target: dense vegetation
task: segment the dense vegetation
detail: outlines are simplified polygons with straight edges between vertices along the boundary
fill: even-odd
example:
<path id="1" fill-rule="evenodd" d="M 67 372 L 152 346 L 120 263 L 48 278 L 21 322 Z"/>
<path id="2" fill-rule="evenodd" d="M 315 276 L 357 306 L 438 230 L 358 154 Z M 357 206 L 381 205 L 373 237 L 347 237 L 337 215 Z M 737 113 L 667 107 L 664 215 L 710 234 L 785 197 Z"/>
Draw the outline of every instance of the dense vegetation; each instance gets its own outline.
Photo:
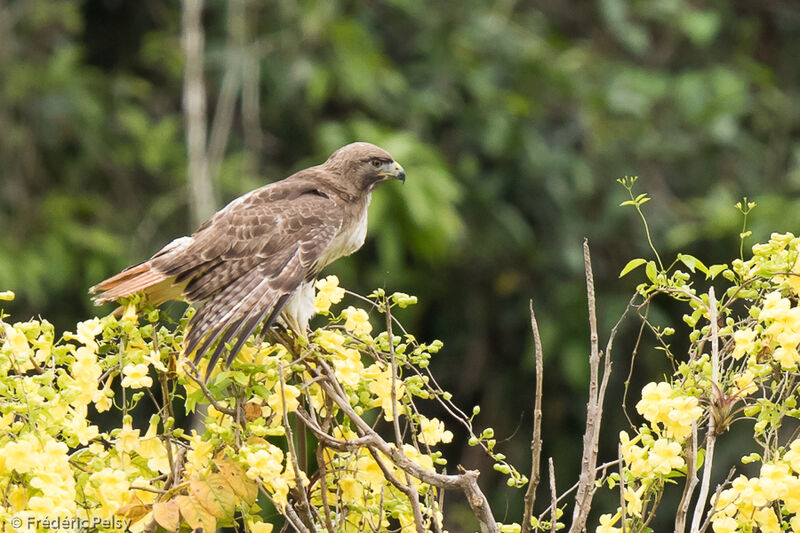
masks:
<path id="1" fill-rule="evenodd" d="M 646 254 L 646 241 L 628 212 L 615 207 L 627 197 L 613 181 L 623 174 L 638 174 L 654 196 L 649 222 L 662 251 L 703 249 L 708 262 L 726 262 L 738 248 L 741 217 L 732 206 L 741 195 L 756 197 L 760 207 L 749 217 L 756 239 L 766 241 L 768 232 L 797 229 L 800 213 L 794 194 L 800 187 L 798 68 L 800 11 L 795 2 L 668 1 L 504 2 L 455 1 L 317 2 L 235 0 L 207 3 L 203 18 L 209 118 L 229 108 L 231 126 L 217 173 L 211 175 L 217 207 L 245 191 L 323 159 L 334 148 L 357 137 L 385 146 L 408 171 L 407 185 L 382 189 L 372 203 L 369 242 L 360 253 L 331 267 L 346 286 L 363 293 L 377 286 L 426 296 L 402 318 L 422 338 L 441 338 L 449 348 L 431 363 L 443 386 L 468 407 L 478 402 L 500 441 L 517 432 L 530 435 L 533 373 L 527 299 L 536 299 L 548 368 L 545 453 L 564 465 L 564 480 L 579 454 L 587 366 L 581 240 L 588 235 L 594 255 L 601 323 L 608 329 L 628 301 L 630 281 L 615 281 L 627 259 Z M 195 227 L 188 190 L 182 85 L 184 78 L 181 7 L 160 2 L 17 0 L 0 5 L 0 289 L 14 289 L 18 298 L 7 307 L 16 317 L 45 316 L 61 331 L 94 314 L 85 288 Z M 490 464 L 466 446 L 467 434 L 456 432 L 451 460 L 490 471 Z M 660 359 L 643 355 L 632 381 L 637 386 L 661 369 Z M 497 505 L 505 501 L 503 477 L 482 480 Z M 506 451 L 514 464 L 525 463 L 524 438 Z M 611 403 L 621 401 L 621 382 L 612 382 Z M 600 452 L 614 457 L 617 443 L 606 442 Z M 509 515 L 520 515 L 511 498 Z M 653 313 L 674 312 L 666 304 Z"/>

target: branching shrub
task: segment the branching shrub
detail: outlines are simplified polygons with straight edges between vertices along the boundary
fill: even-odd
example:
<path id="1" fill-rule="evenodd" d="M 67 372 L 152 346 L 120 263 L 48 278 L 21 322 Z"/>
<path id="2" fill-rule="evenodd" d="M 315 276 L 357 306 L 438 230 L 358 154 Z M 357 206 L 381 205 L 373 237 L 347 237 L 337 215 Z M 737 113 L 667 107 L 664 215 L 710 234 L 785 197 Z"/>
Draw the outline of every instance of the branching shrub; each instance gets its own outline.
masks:
<path id="1" fill-rule="evenodd" d="M 328 322 L 302 339 L 281 332 L 251 338 L 230 369 L 214 369 L 206 382 L 204 361 L 197 367 L 182 355 L 183 336 L 192 308 L 176 324 L 146 302 L 128 301 L 120 314 L 80 322 L 75 331 L 58 335 L 46 319 L 13 323 L 0 311 L 0 517 L 7 530 L 47 530 L 56 527 L 91 527 L 98 531 L 215 528 L 239 523 L 252 533 L 265 533 L 282 523 L 298 531 L 442 531 L 444 490 L 462 491 L 483 531 L 585 530 L 595 492 L 603 487 L 619 492 L 619 507 L 599 516 L 598 533 L 649 531 L 665 491 L 682 486 L 682 495 L 675 517 L 675 532 L 800 531 L 800 446 L 797 399 L 800 332 L 800 237 L 776 234 L 729 264 L 705 266 L 697 257 L 681 254 L 666 266 L 653 246 L 654 260 L 634 259 L 622 269 L 621 277 L 643 268 L 646 281 L 638 286 L 626 314 L 636 314 L 673 366 L 672 374 L 647 384 L 631 403 L 630 428 L 605 428 L 619 435 L 618 456 L 599 461 L 598 444 L 616 326 L 602 350 L 595 317 L 594 286 L 587 246 L 585 252 L 591 335 L 589 345 L 590 387 L 579 480 L 563 494 L 555 494 L 553 460 L 548 460 L 550 498 L 546 505 L 535 505 L 540 479 L 543 357 L 532 306 L 532 327 L 537 349 L 531 474 L 525 477 L 497 450 L 494 431 L 473 425 L 480 408 L 465 413 L 429 372 L 429 362 L 442 347 L 441 341 L 420 342 L 398 322 L 393 312 L 417 302 L 415 296 L 378 290 L 366 297 L 345 293 L 333 275 L 317 282 L 316 309 Z M 498 524 L 478 483 L 476 470 L 445 474 L 441 447 L 453 439 L 452 424 L 461 424 L 470 436 L 469 445 L 482 447 L 512 487 L 525 487 L 525 515 L 517 524 Z M 752 422 L 752 445 L 741 462 L 760 464 L 759 474 L 750 477 L 734 472 L 712 487 L 715 447 L 732 425 Z M 687 352 L 677 353 L 670 343 L 674 328 L 652 323 L 647 313 L 654 298 L 670 298 L 686 306 Z M 202 432 L 177 426 L 201 405 L 206 417 Z M 633 194 L 634 179 L 624 179 L 631 205 L 641 214 L 648 196 Z M 437 402 L 451 417 L 446 421 L 426 417 L 429 402 Z M 132 419 L 146 408 L 153 413 L 145 428 Z M 745 217 L 754 204 L 738 205 Z M 563 519 L 571 506 L 571 522 Z"/>

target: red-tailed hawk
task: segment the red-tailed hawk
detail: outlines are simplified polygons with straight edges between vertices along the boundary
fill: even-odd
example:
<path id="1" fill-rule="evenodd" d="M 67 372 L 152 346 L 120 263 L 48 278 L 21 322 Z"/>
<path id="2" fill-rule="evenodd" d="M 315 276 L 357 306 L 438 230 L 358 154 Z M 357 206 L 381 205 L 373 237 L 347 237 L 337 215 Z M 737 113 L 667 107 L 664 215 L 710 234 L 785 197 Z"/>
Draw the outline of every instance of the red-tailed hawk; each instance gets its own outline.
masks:
<path id="1" fill-rule="evenodd" d="M 231 363 L 248 337 L 262 324 L 268 329 L 279 316 L 296 334 L 303 335 L 314 312 L 314 280 L 323 268 L 340 257 L 351 254 L 362 246 L 366 234 L 367 210 L 372 192 L 377 185 L 391 178 L 405 180 L 405 171 L 385 150 L 366 142 L 356 142 L 336 150 L 323 164 L 300 171 L 285 179 L 254 190 L 234 200 L 204 223 L 193 235 L 173 240 L 147 261 L 131 267 L 91 288 L 94 302 L 100 304 L 143 292 L 156 306 L 171 299 L 184 299 L 199 307 L 190 321 L 184 347 L 187 356 L 196 350 L 196 361 L 217 341 L 217 346 L 208 365 L 209 373 L 221 356 L 227 343 L 237 339 L 226 360 L 227 366 Z"/>

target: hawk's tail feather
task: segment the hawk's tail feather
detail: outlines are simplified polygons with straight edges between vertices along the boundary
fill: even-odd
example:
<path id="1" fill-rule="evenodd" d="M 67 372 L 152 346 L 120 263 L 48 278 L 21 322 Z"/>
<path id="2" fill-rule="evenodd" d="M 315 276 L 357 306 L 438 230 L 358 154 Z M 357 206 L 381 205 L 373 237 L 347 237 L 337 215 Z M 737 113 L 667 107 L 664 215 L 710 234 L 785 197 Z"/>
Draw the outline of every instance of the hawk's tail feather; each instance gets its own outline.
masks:
<path id="1" fill-rule="evenodd" d="M 226 367 L 229 367 L 238 354 L 247 339 L 264 319 L 269 309 L 266 310 L 249 321 L 244 327 L 237 340 L 237 342 L 231 350 L 225 362 Z M 262 331 L 266 328 L 271 327 L 275 322 L 289 298 L 289 294 L 284 294 L 272 308 L 271 313 L 262 327 Z"/>
<path id="2" fill-rule="evenodd" d="M 226 345 L 236 334 L 240 329 L 243 323 L 247 317 L 242 317 L 229 326 L 226 332 L 218 342 L 216 347 L 208 363 L 205 374 L 205 380 L 207 381 L 221 356 Z"/>
<path id="3" fill-rule="evenodd" d="M 161 303 L 169 290 L 171 283 L 162 283 L 169 279 L 168 275 L 153 269 L 149 261 L 128 268 L 90 288 L 90 292 L 96 294 L 92 298 L 95 304 L 100 304 L 109 302 L 141 292 L 147 292 L 149 296 L 155 296 L 150 300 L 160 300 L 155 303 Z"/>

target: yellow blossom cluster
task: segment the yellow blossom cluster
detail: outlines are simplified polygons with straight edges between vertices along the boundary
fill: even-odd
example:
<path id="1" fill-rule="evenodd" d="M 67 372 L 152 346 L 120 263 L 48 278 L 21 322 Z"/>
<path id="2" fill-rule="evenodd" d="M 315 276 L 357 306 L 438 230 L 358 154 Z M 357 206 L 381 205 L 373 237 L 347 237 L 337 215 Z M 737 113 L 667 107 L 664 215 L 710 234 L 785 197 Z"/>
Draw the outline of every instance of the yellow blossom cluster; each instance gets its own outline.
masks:
<path id="1" fill-rule="evenodd" d="M 296 484 L 296 477 L 291 465 L 290 457 L 285 457 L 284 451 L 270 443 L 266 442 L 257 446 L 245 446 L 239 451 L 248 466 L 247 476 L 261 482 L 278 508 L 283 508 L 287 503 L 288 493 Z M 308 481 L 304 477 L 303 482 Z"/>
<path id="2" fill-rule="evenodd" d="M 12 478 L 12 472 L 22 476 L 26 483 L 12 482 L 5 487 L 6 498 L 11 504 L 10 508 L 3 510 L 11 515 L 27 511 L 33 516 L 42 518 L 69 517 L 77 517 L 76 499 L 77 495 L 75 477 L 69 462 L 69 448 L 65 443 L 57 441 L 46 434 L 39 437 L 31 433 L 27 433 L 17 441 L 8 441 L 0 450 L 0 476 L 4 478 Z"/>
<path id="3" fill-rule="evenodd" d="M 663 426 L 665 436 L 680 442 L 684 440 L 691 432 L 692 423 L 696 421 L 704 412 L 698 404 L 697 398 L 683 394 L 678 389 L 674 389 L 670 383 L 664 382 L 657 383 L 651 382 L 643 387 L 641 400 L 636 404 L 636 409 L 652 426 L 657 432 Z"/>
<path id="4" fill-rule="evenodd" d="M 800 531 L 800 440 L 794 440 L 790 445 L 788 450 L 780 460 L 762 464 L 758 477 L 737 476 L 731 483 L 730 487 L 721 491 L 714 507 L 712 526 L 714 533 L 729 533 L 759 530 L 766 533 L 778 533 L 787 530 L 781 524 L 782 520 L 793 531 Z"/>
<path id="5" fill-rule="evenodd" d="M 362 338 L 368 337 L 372 330 L 372 326 L 369 321 L 369 314 L 363 309 L 350 306 L 342 311 L 342 314 L 346 320 L 344 326 L 346 330 L 352 333 L 357 337 Z"/>
<path id="6" fill-rule="evenodd" d="M 329 315 L 329 323 L 291 349 L 277 344 L 249 339 L 230 369 L 216 370 L 202 386 L 190 377 L 190 372 L 205 370 L 205 359 L 195 368 L 182 361 L 183 333 L 191 308 L 175 330 L 161 325 L 158 310 L 135 298 L 126 304 L 121 318 L 111 315 L 78 323 L 74 332 L 58 337 L 49 322 L 37 321 L 9 324 L 0 319 L 0 524 L 15 516 L 101 518 L 123 517 L 132 521 L 128 530 L 138 533 L 154 520 L 176 515 L 183 526 L 197 527 L 192 521 L 209 520 L 195 513 L 199 501 L 219 520 L 203 525 L 228 527 L 241 517 L 248 532 L 269 533 L 274 528 L 251 507 L 214 494 L 215 484 L 227 479 L 235 490 L 252 491 L 253 500 L 259 487 L 283 514 L 293 488 L 302 484 L 322 513 L 322 484 L 310 483 L 305 471 L 297 474 L 297 462 L 288 451 L 284 412 L 332 422 L 330 432 L 336 439 L 356 439 L 342 408 L 331 402 L 315 373 L 332 368 L 340 391 L 358 414 L 371 410 L 375 426 L 400 420 L 406 442 L 397 442 L 387 456 L 363 447 L 344 452 L 325 450 L 327 503 L 339 509 L 343 531 L 396 528 L 406 532 L 416 531 L 414 504 L 386 478 L 393 476 L 415 487 L 426 529 L 441 529 L 443 516 L 435 489 L 399 468 L 398 461 L 409 461 L 430 472 L 445 461 L 431 448 L 454 439 L 442 420 L 418 415 L 411 397 L 429 398 L 432 390 L 419 372 L 409 372 L 408 365 L 427 360 L 442 344 L 420 345 L 408 334 L 392 338 L 385 332 L 375 335 L 368 310 L 350 305 L 334 316 L 329 310 L 346 295 L 335 275 L 316 282 L 316 311 Z M 208 404 L 204 431 L 188 433 L 177 427 L 168 403 L 161 404 L 159 384 L 185 401 L 184 410 L 191 411 L 202 402 Z M 140 400 L 156 402 L 157 412 L 147 424 L 131 416 Z M 100 430 L 93 415 L 107 411 L 118 418 L 112 429 Z M 401 309 L 415 298 L 397 293 L 385 300 Z"/>
<path id="7" fill-rule="evenodd" d="M 355 452 L 335 452 L 328 449 L 325 454 L 328 474 L 325 486 L 327 491 L 326 500 L 332 505 L 341 508 L 337 511 L 348 518 L 343 531 L 355 533 L 369 528 L 370 524 L 379 525 L 381 530 L 390 528 L 390 524 L 384 513 L 384 508 L 390 508 L 395 511 L 391 514 L 399 521 L 402 532 L 409 533 L 416 531 L 412 505 L 407 496 L 386 480 L 385 469 L 397 478 L 406 480 L 406 473 L 398 468 L 390 458 L 379 452 L 374 453 L 362 448 Z M 420 452 L 413 446 L 407 444 L 402 447 L 403 454 L 410 460 L 426 470 L 434 471 L 433 459 L 428 455 Z M 423 506 L 424 519 L 429 526 L 434 519 L 441 529 L 443 515 L 431 505 Z M 414 477 L 409 477 L 419 494 L 426 498 L 435 496 L 435 490 Z M 312 497 L 312 504 L 322 504 L 321 487 L 315 487 Z M 338 437 L 352 439 L 356 437 L 353 432 L 338 433 Z"/>

